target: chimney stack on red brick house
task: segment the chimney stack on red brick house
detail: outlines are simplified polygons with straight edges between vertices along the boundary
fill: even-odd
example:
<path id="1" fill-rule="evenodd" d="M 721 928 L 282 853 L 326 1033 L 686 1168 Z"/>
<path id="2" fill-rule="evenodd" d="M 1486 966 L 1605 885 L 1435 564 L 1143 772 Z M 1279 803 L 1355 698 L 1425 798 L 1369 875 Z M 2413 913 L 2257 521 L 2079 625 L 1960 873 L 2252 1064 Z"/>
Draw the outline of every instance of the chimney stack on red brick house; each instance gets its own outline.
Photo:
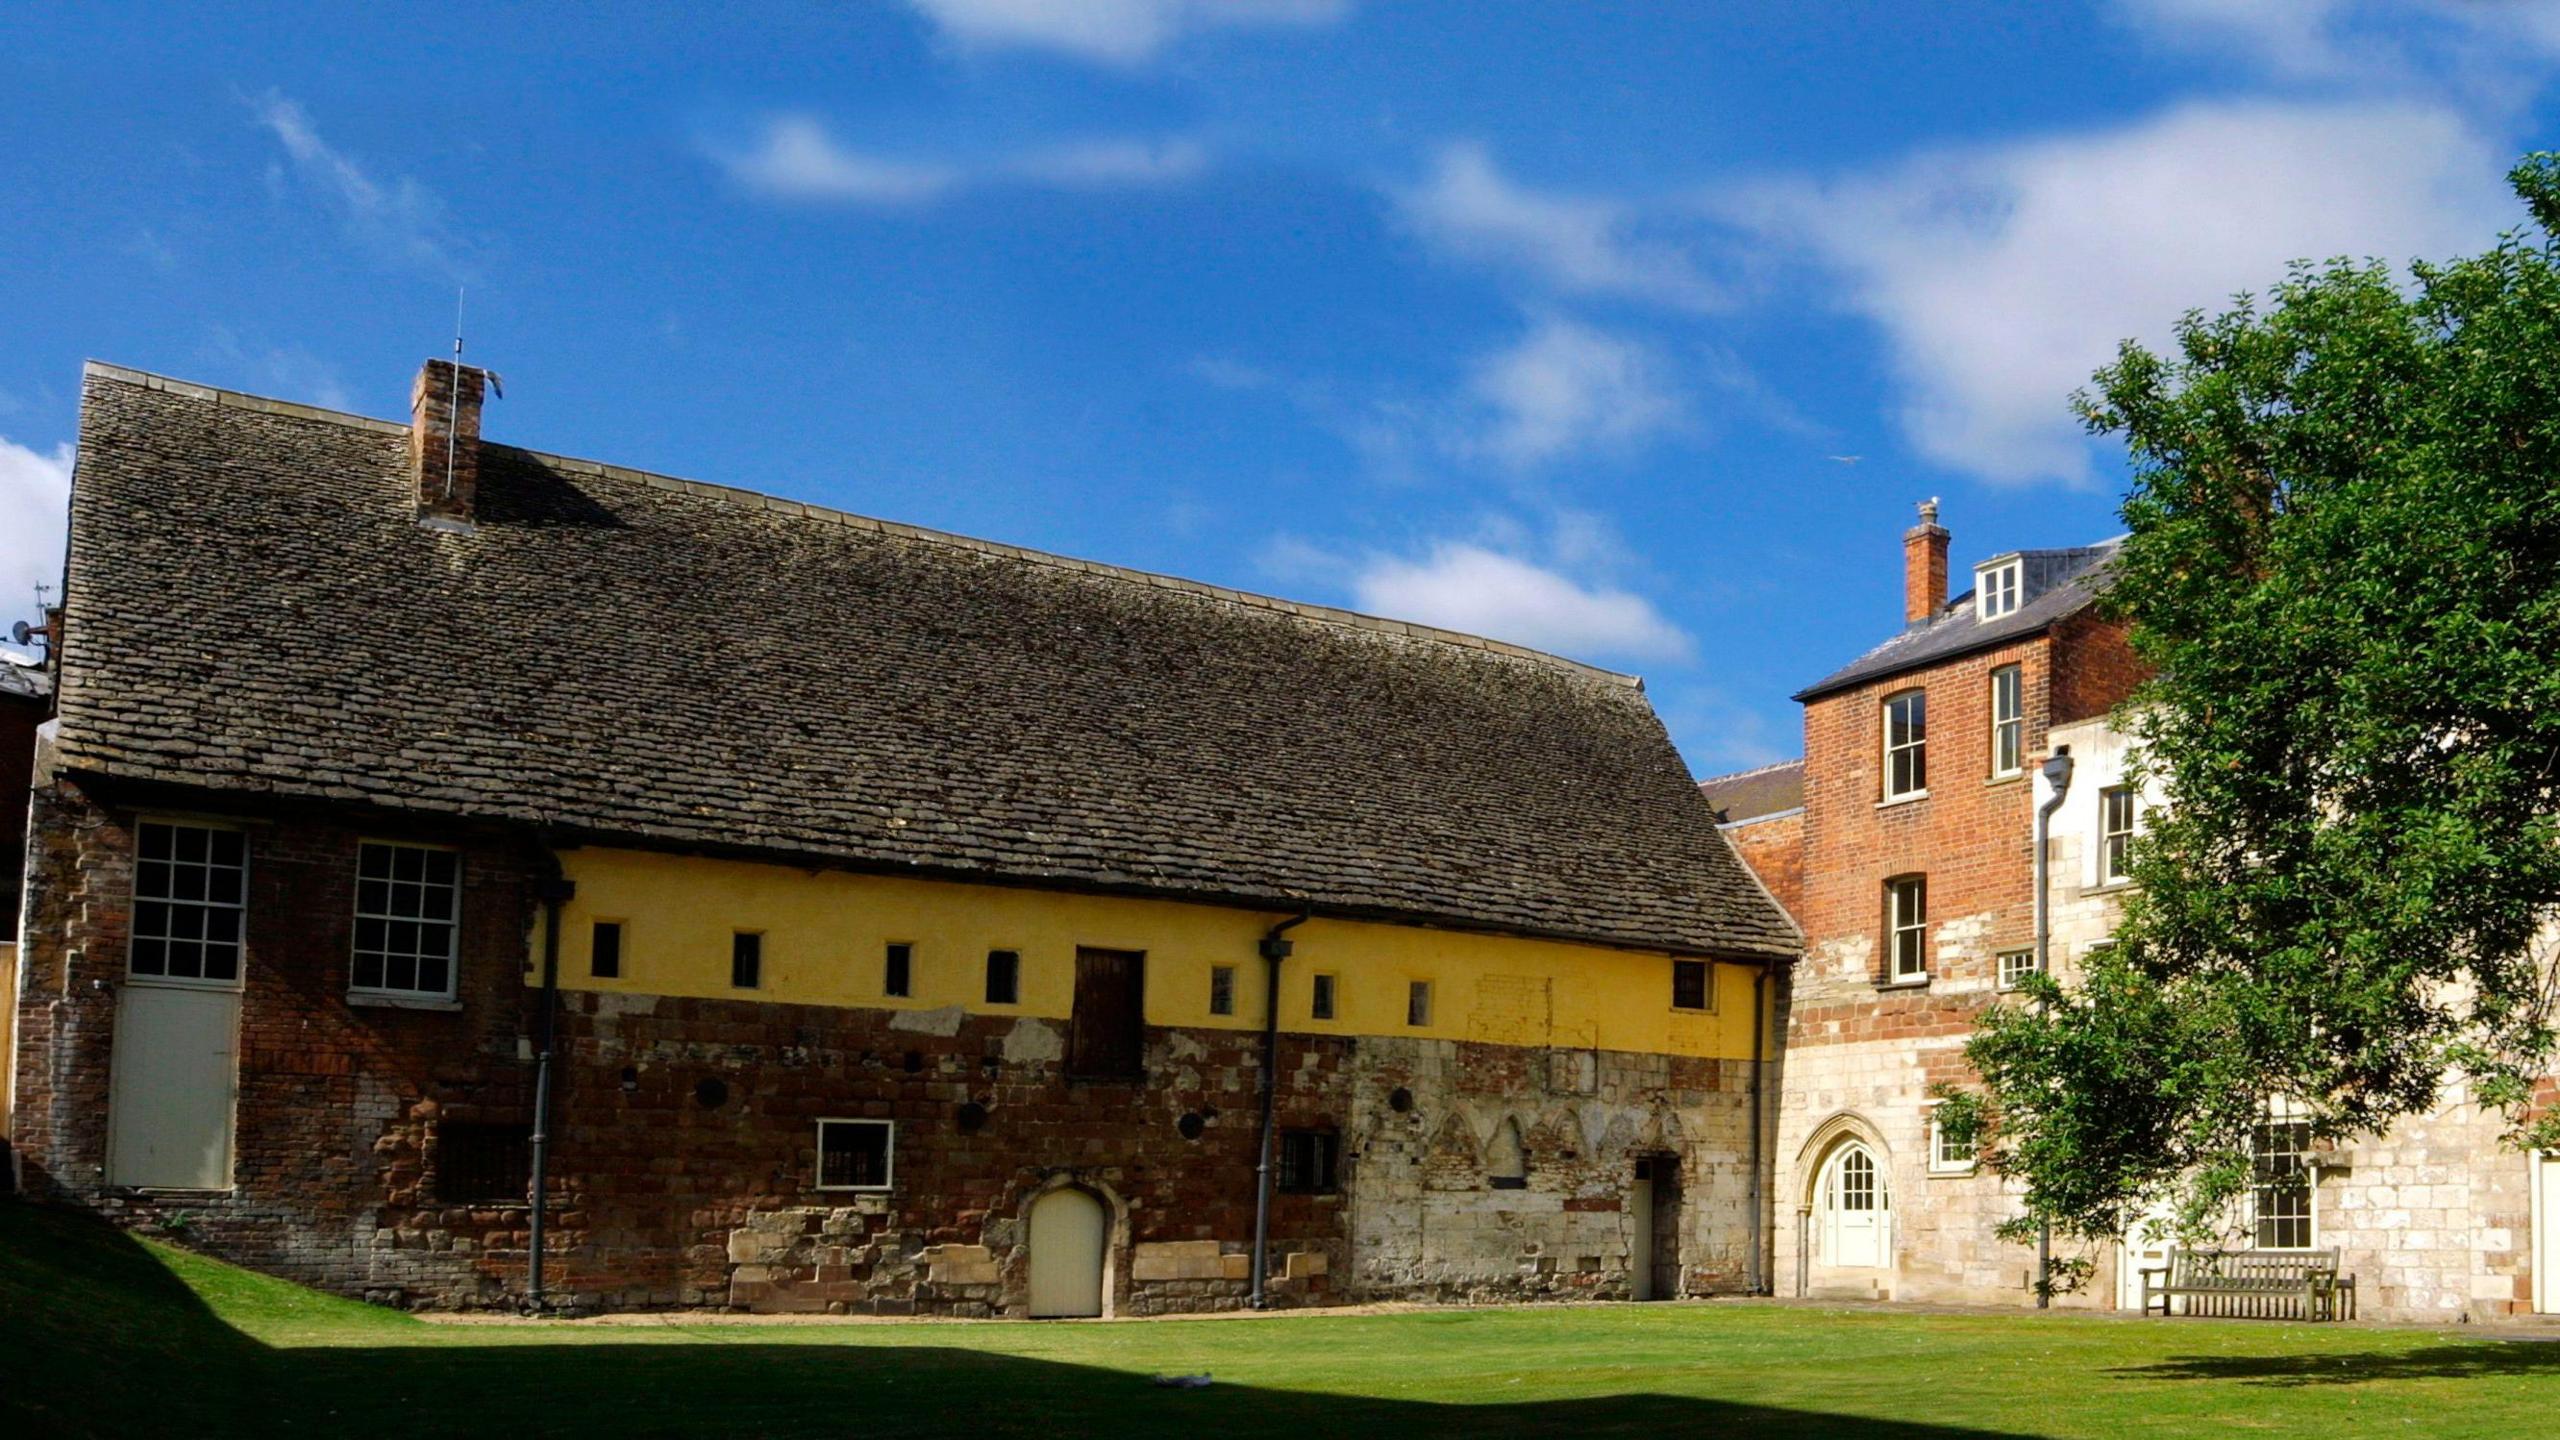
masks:
<path id="1" fill-rule="evenodd" d="M 469 524 L 475 517 L 483 395 L 493 377 L 483 369 L 442 359 L 426 360 L 413 387 L 409 454 L 420 519 L 441 519 Z"/>
<path id="2" fill-rule="evenodd" d="M 1938 524 L 1938 501 L 1934 497 L 1918 505 L 1919 523 L 1905 534 L 1905 624 L 1918 624 L 1935 616 L 1945 605 L 1948 592 L 1948 563 L 1950 532 Z"/>

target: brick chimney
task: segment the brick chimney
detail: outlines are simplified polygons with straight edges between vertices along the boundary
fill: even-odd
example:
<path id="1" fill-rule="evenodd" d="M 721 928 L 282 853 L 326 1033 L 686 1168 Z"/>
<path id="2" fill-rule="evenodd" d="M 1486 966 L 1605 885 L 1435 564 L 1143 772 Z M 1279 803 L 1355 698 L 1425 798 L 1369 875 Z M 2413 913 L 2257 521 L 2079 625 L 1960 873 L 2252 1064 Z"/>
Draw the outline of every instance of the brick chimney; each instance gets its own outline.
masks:
<path id="1" fill-rule="evenodd" d="M 1945 605 L 1947 598 L 1950 533 L 1938 524 L 1938 501 L 1934 497 L 1918 505 L 1919 523 L 1905 534 L 1905 624 L 1918 624 L 1935 616 Z"/>
<path id="2" fill-rule="evenodd" d="M 426 360 L 413 387 L 410 468 L 420 520 L 471 523 L 475 517 L 483 398 L 492 375 L 483 369 L 442 359 Z"/>

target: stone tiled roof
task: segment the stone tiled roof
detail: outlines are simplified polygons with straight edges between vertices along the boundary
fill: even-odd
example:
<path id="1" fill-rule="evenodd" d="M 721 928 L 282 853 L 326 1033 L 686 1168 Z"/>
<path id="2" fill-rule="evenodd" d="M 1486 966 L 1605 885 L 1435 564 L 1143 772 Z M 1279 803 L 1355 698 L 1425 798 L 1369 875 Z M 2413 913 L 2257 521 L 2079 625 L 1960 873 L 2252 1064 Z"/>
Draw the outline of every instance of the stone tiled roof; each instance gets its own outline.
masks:
<path id="1" fill-rule="evenodd" d="M 1796 759 L 1701 780 L 1698 787 L 1725 824 L 1734 824 L 1800 809 L 1804 802 L 1805 761 Z"/>
<path id="2" fill-rule="evenodd" d="M 2013 552 L 2024 561 L 2025 585 L 2018 610 L 1988 622 L 1978 619 L 1972 591 L 1955 596 L 1933 617 L 1913 625 L 1792 697 L 1801 701 L 1952 658 L 2044 630 L 2093 603 L 2112 580 L 2110 562 L 2122 541 L 2120 536 L 2092 546 Z"/>
<path id="3" fill-rule="evenodd" d="M 528 823 L 563 836 L 1441 924 L 1690 953 L 1792 954 L 1794 934 L 1735 857 L 1634 680 L 1491 642 L 921 531 L 737 491 L 490 445 L 483 450 L 477 530 L 449 533 L 414 523 L 402 428 L 92 365 L 83 390 L 60 702 L 64 764 L 113 776 Z"/>

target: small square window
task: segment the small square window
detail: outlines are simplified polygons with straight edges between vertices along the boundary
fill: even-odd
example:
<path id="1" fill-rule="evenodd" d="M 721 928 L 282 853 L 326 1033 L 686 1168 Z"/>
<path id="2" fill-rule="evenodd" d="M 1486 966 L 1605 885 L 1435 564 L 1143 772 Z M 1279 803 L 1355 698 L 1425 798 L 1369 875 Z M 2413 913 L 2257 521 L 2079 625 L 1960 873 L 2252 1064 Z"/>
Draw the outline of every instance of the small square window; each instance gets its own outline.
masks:
<path id="1" fill-rule="evenodd" d="M 824 1119 L 818 1121 L 817 1188 L 824 1190 L 886 1190 L 892 1186 L 894 1149 L 894 1122 L 884 1120 Z"/>
<path id="2" fill-rule="evenodd" d="M 1934 1174 L 1959 1174 L 1972 1172 L 1976 1167 L 1976 1158 L 1971 1148 L 1955 1143 L 1933 1109 L 1929 1117 L 1929 1170 Z"/>
<path id="3" fill-rule="evenodd" d="M 1428 1027 L 1432 1022 L 1432 982 L 1425 980 L 1409 982 L 1408 993 L 1407 1022 L 1409 1027 L 1419 1028 Z"/>
<path id="4" fill-rule="evenodd" d="M 1011 950 L 991 950 L 986 958 L 985 1003 L 999 1005 L 1013 1005 L 1019 1003 L 1020 958 L 1018 952 Z"/>
<path id="5" fill-rule="evenodd" d="M 1283 1130 L 1278 1137 L 1277 1189 L 1283 1193 L 1300 1194 L 1333 1194 L 1338 1188 L 1339 1137 L 1335 1132 L 1324 1130 Z"/>
<path id="6" fill-rule="evenodd" d="M 912 946 L 907 943 L 892 943 L 886 946 L 883 973 L 883 992 L 885 996 L 895 998 L 909 998 L 912 994 Z"/>
<path id="7" fill-rule="evenodd" d="M 1708 1010 L 1710 996 L 1708 963 L 1701 960 L 1673 960 L 1672 965 L 1672 1005 L 1674 1009 L 1695 1010 Z"/>
<path id="8" fill-rule="evenodd" d="M 591 975 L 597 978 L 618 978 L 621 973 L 623 941 L 623 924 L 613 921 L 597 921 L 592 928 L 590 962 Z"/>
<path id="9" fill-rule="evenodd" d="M 1336 1016 L 1336 978 L 1333 974 L 1319 973 L 1312 976 L 1310 1007 L 1310 1018 L 1317 1020 L 1333 1020 Z"/>
<path id="10" fill-rule="evenodd" d="M 1235 1012 L 1235 966 L 1218 965 L 1211 968 L 1209 991 L 1209 1012 L 1216 1016 L 1232 1016 Z"/>
<path id="11" fill-rule="evenodd" d="M 761 983 L 762 936 L 759 932 L 741 932 L 733 933 L 731 986 L 738 989 L 758 989 Z"/>
<path id="12" fill-rule="evenodd" d="M 1996 957 L 1997 969 L 1997 983 L 2001 989 L 2013 989 L 2036 970 L 2035 953 L 2032 949 L 2013 949 L 1999 952 Z"/>
<path id="13" fill-rule="evenodd" d="M 521 1125 L 441 1122 L 435 1127 L 435 1197 L 445 1202 L 520 1205 L 530 1202 L 530 1127 Z"/>

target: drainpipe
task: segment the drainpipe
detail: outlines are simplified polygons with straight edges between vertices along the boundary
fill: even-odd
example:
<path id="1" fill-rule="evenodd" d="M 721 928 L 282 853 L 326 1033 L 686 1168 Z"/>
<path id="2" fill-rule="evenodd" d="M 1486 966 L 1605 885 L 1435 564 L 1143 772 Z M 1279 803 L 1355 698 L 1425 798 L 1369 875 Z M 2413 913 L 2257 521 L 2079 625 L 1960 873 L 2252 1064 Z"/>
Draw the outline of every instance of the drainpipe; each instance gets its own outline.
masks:
<path id="1" fill-rule="evenodd" d="M 558 995 L 558 954 L 561 908 L 574 894 L 574 883 L 559 875 L 555 858 L 552 874 L 540 883 L 537 894 L 544 909 L 542 980 L 537 1022 L 538 1044 L 533 1124 L 530 1138 L 531 1152 L 529 1254 L 527 1309 L 538 1314 L 544 1306 L 545 1224 L 549 1127 Z"/>
<path id="2" fill-rule="evenodd" d="M 1259 953 L 1266 963 L 1265 1023 L 1260 1068 L 1261 1099 L 1249 1305 L 1253 1310 L 1265 1309 L 1269 1216 L 1276 1117 L 1277 1054 L 1281 964 L 1293 951 L 1293 942 L 1283 938 L 1287 931 L 1305 922 L 1310 916 L 1304 913 L 1271 926 L 1259 943 Z"/>
<path id="3" fill-rule="evenodd" d="M 1764 960 L 1753 981 L 1754 1030 L 1750 1078 L 1749 1171 L 1749 1223 L 1750 1256 L 1746 1276 L 1748 1294 L 1768 1295 L 1765 1262 L 1764 1207 L 1766 1203 L 1763 1178 L 1764 1044 L 1770 1025 L 1764 1000 L 1775 961 Z"/>
<path id="4" fill-rule="evenodd" d="M 2067 746 L 2059 746 L 2040 768 L 2049 793 L 2035 812 L 2033 869 L 2035 966 L 2040 975 L 2050 974 L 2049 847 L 2052 817 L 2065 801 L 2075 766 Z M 2038 1228 L 2037 1255 L 2037 1309 L 2049 1309 L 2051 1302 L 2051 1220 L 2041 1219 Z M 2038 1000 L 2040 1012 L 2047 1002 Z"/>

